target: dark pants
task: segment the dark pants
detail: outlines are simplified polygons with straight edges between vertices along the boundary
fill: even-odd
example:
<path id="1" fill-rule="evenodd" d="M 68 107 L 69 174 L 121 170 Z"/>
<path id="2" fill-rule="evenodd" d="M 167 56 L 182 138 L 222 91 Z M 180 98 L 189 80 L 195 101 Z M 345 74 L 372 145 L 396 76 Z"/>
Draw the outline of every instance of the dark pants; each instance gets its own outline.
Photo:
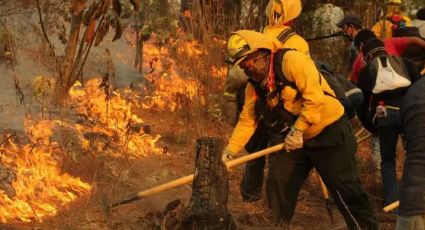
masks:
<path id="1" fill-rule="evenodd" d="M 329 126 L 313 139 L 306 142 L 303 149 L 298 150 L 287 153 L 283 151 L 269 156 L 269 173 L 267 181 L 267 192 L 268 202 L 275 216 L 276 221 L 289 223 L 293 216 L 296 205 L 298 195 L 302 185 L 308 176 L 310 171 L 314 167 L 317 169 L 344 218 L 349 229 L 378 229 L 378 225 L 376 221 L 366 193 L 362 187 L 357 172 L 355 157 L 357 145 L 350 126 L 346 117 L 340 118 L 340 120 Z M 282 143 L 283 137 L 278 135 L 270 135 L 270 140 L 272 145 Z"/>
<path id="2" fill-rule="evenodd" d="M 399 133 L 400 135 L 400 130 L 399 111 L 395 110 L 387 109 L 387 117 L 377 119 L 377 125 L 379 129 L 380 150 L 381 156 L 381 173 L 383 190 L 384 198 L 384 205 L 387 205 L 398 200 L 398 187 L 396 173 L 396 149 Z"/>
<path id="3" fill-rule="evenodd" d="M 247 162 L 245 168 L 245 172 L 240 186 L 240 190 L 242 197 L 245 201 L 256 201 L 261 198 L 261 193 L 263 184 L 264 174 L 265 160 L 265 156 L 252 161 Z M 245 146 L 245 150 L 250 153 L 256 152 L 266 148 L 268 145 L 267 131 L 263 124 L 260 122 L 255 132 L 249 141 Z"/>

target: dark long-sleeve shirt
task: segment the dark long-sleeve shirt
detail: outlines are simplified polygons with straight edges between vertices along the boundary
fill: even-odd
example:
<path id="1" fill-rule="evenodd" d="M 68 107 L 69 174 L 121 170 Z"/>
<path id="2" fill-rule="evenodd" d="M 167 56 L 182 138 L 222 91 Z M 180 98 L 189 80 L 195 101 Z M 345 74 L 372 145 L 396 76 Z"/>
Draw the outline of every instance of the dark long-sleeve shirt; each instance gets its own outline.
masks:
<path id="1" fill-rule="evenodd" d="M 414 215 L 425 214 L 425 79 L 420 79 L 413 85 L 410 88 L 404 97 L 401 109 L 401 121 L 406 140 L 406 150 L 407 152 L 402 179 L 400 187 L 400 215 Z"/>

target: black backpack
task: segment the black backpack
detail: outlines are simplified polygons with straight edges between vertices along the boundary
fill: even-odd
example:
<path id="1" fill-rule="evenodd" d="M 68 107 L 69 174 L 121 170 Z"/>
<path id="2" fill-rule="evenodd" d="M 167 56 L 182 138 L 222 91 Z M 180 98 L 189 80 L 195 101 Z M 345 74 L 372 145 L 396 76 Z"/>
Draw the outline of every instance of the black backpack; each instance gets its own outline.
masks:
<path id="1" fill-rule="evenodd" d="M 387 21 L 391 22 L 392 26 L 392 33 L 393 37 L 399 37 L 403 34 L 406 33 L 405 29 L 407 26 L 407 24 L 405 20 L 402 16 L 396 15 L 391 16 L 386 18 Z"/>

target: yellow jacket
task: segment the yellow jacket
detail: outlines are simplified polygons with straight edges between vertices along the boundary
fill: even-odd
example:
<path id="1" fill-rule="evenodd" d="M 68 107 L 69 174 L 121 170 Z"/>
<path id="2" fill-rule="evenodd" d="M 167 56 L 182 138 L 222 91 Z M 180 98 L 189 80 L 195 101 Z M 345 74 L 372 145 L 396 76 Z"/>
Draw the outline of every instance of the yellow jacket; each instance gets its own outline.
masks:
<path id="1" fill-rule="evenodd" d="M 308 56 L 296 51 L 288 51 L 284 56 L 283 61 L 282 70 L 286 78 L 291 82 L 295 83 L 297 90 L 287 86 L 281 92 L 284 103 L 285 109 L 298 117 L 294 125 L 296 129 L 304 131 L 304 140 L 311 139 L 317 135 L 327 126 L 333 123 L 341 117 L 344 113 L 344 108 L 336 98 L 324 94 L 324 92 L 335 95 L 333 91 L 325 80 L 319 73 L 313 61 Z M 246 144 L 253 134 L 257 126 L 255 110 L 255 103 L 257 99 L 254 87 L 248 82 L 245 92 L 246 93 L 245 102 L 239 121 L 233 132 L 226 149 L 231 152 L 238 153 Z M 297 92 L 301 93 L 301 98 L 297 98 Z"/>
<path id="2" fill-rule="evenodd" d="M 378 38 L 382 39 L 387 38 L 391 38 L 393 33 L 392 28 L 393 24 L 390 21 L 386 20 L 379 20 L 372 28 L 372 30 Z M 405 16 L 403 16 L 404 21 L 406 21 L 406 26 L 412 26 L 411 20 L 409 17 Z"/>
<path id="3" fill-rule="evenodd" d="M 292 36 L 285 42 L 282 45 L 283 48 L 290 48 L 298 50 L 300 52 L 305 54 L 309 56 L 309 48 L 308 44 L 305 40 L 304 38 L 297 34 L 296 34 Z M 284 31 L 288 29 L 290 29 L 290 27 L 281 25 L 279 26 L 275 25 L 277 26 L 266 26 L 263 31 L 263 35 L 264 34 L 266 38 L 273 37 L 271 38 L 276 38 Z"/>

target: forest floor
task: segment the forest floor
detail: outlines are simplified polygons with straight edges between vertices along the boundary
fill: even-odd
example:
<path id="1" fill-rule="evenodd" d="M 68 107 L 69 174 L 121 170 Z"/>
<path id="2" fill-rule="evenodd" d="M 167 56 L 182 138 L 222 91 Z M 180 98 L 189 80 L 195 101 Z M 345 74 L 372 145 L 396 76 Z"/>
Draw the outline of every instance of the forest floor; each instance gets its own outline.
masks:
<path id="1" fill-rule="evenodd" d="M 60 211 L 55 217 L 51 218 L 40 224 L 20 225 L 4 225 L 4 229 L 152 229 L 153 225 L 160 226 L 165 221 L 160 214 L 167 204 L 177 199 L 187 202 L 191 194 L 191 186 L 184 186 L 148 198 L 115 208 L 108 216 L 103 213 L 99 200 L 106 193 L 111 200 L 127 197 L 129 195 L 172 180 L 193 173 L 195 150 L 195 140 L 197 136 L 192 135 L 193 127 L 181 122 L 179 117 L 169 113 L 144 113 L 144 119 L 152 128 L 152 132 L 162 135 L 159 145 L 167 149 L 167 153 L 160 155 L 154 155 L 131 161 L 116 159 L 127 168 L 131 168 L 131 172 L 125 181 L 114 181 L 108 178 L 96 179 L 96 190 L 89 197 L 82 197 L 65 209 Z M 305 183 L 300 193 L 291 229 L 344 229 L 345 223 L 334 205 L 333 210 L 337 222 L 332 225 L 323 203 L 319 185 L 314 176 L 310 176 Z M 256 203 L 243 203 L 239 191 L 239 186 L 243 173 L 243 168 L 241 167 L 230 172 L 230 185 L 228 209 L 235 219 L 240 229 L 274 229 L 266 203 L 265 197 Z M 395 214 L 386 214 L 381 209 L 380 186 L 377 174 L 367 172 L 363 169 L 361 173 L 363 182 L 370 196 L 377 217 L 381 225 L 381 229 L 394 229 L 396 218 Z M 83 181 L 91 182 L 95 177 L 101 178 L 102 172 L 97 171 L 98 161 L 90 156 L 76 164 L 72 163 L 68 166 L 68 170 L 72 175 L 81 177 Z M 364 161 L 369 160 L 367 143 L 361 143 L 359 147 L 359 165 L 368 164 Z"/>

